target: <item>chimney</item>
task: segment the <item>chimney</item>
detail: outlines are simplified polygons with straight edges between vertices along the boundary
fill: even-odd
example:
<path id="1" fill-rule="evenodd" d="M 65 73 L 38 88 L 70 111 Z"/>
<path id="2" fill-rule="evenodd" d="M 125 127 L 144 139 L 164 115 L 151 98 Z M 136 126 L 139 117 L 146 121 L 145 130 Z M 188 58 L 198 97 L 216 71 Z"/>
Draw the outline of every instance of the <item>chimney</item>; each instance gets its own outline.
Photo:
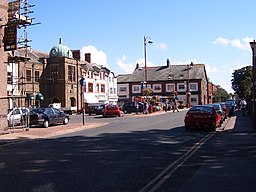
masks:
<path id="1" fill-rule="evenodd" d="M 135 70 L 139 69 L 139 64 L 137 62 Z"/>
<path id="2" fill-rule="evenodd" d="M 91 53 L 86 53 L 85 56 L 85 61 L 88 61 L 86 62 L 91 63 Z"/>
<path id="3" fill-rule="evenodd" d="M 167 67 L 171 66 L 170 65 L 170 61 L 171 60 L 167 59 Z"/>

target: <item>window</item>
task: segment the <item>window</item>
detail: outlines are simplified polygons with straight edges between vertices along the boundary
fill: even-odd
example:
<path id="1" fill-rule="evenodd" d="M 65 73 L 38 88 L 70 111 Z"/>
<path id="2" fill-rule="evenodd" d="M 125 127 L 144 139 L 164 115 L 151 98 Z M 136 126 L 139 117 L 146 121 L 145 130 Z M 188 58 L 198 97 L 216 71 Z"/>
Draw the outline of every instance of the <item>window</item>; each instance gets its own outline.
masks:
<path id="1" fill-rule="evenodd" d="M 177 85 L 177 89 L 178 93 L 179 91 L 183 92 L 186 92 L 187 91 L 186 88 L 187 90 L 186 83 L 178 83 Z"/>
<path id="2" fill-rule="evenodd" d="M 55 65 L 51 66 L 50 67 L 50 72 L 51 70 L 50 77 L 53 81 L 56 81 L 58 78 L 58 66 L 53 66 Z"/>
<path id="3" fill-rule="evenodd" d="M 166 84 L 166 90 L 167 92 L 171 92 L 175 90 L 174 88 L 174 84 Z"/>
<path id="4" fill-rule="evenodd" d="M 113 94 L 113 88 L 111 86 L 110 90 L 110 94 Z"/>
<path id="5" fill-rule="evenodd" d="M 133 93 L 140 93 L 140 85 L 133 85 L 132 88 Z"/>
<path id="6" fill-rule="evenodd" d="M 93 83 L 88 83 L 88 92 L 93 92 Z"/>
<path id="7" fill-rule="evenodd" d="M 96 92 L 100 93 L 99 92 L 99 84 L 97 82 L 96 87 Z"/>
<path id="8" fill-rule="evenodd" d="M 35 71 L 35 82 L 39 82 L 39 71 Z"/>
<path id="9" fill-rule="evenodd" d="M 101 84 L 101 93 L 105 93 L 105 85 L 103 84 Z"/>
<path id="10" fill-rule="evenodd" d="M 191 102 L 197 102 L 197 98 L 191 97 Z"/>
<path id="11" fill-rule="evenodd" d="M 76 77 L 75 66 L 69 65 L 68 68 L 68 81 L 72 81 L 70 82 L 75 81 L 76 81 Z"/>
<path id="12" fill-rule="evenodd" d="M 8 72 L 7 75 L 7 82 L 8 84 L 12 84 L 12 72 Z"/>
<path id="13" fill-rule="evenodd" d="M 127 87 L 120 87 L 119 90 L 121 92 L 126 92 L 127 91 Z"/>
<path id="14" fill-rule="evenodd" d="M 186 88 L 184 84 L 180 84 L 179 87 L 179 89 L 185 89 Z"/>
<path id="15" fill-rule="evenodd" d="M 161 92 L 162 88 L 161 84 L 154 84 L 153 87 L 153 91 L 156 92 Z"/>
<path id="16" fill-rule="evenodd" d="M 31 70 L 26 70 L 26 76 L 27 82 L 31 82 L 32 77 L 31 76 Z"/>
<path id="17" fill-rule="evenodd" d="M 197 85 L 199 84 L 195 83 L 190 83 L 190 91 L 198 91 L 198 86 Z"/>

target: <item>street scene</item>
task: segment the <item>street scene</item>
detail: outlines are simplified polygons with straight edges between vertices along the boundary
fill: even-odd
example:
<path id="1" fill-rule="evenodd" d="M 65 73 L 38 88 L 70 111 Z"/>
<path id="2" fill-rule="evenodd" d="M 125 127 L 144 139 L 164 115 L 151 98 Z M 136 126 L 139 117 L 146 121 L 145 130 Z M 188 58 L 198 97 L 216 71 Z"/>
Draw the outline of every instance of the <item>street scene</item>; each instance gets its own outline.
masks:
<path id="1" fill-rule="evenodd" d="M 256 2 L 248 0 L 241 2 L 231 2 L 223 0 L 207 1 L 155 1 L 151 0 L 131 1 L 98 0 L 90 1 L 77 0 L 69 1 L 0 0 L 0 171 L 0 192 L 167 192 L 228 192 L 256 192 L 256 54 L 255 27 L 248 22 L 256 19 L 255 10 Z"/>
<path id="2" fill-rule="evenodd" d="M 22 189 L 26 191 L 189 191 L 254 191 L 256 187 L 254 180 L 255 170 L 255 134 L 250 117 L 243 116 L 240 110 L 235 111 L 234 115 L 225 120 L 222 125 L 213 132 L 204 129 L 186 130 L 184 126 L 184 116 L 188 110 L 182 110 L 178 112 L 161 112 L 153 115 L 137 114 L 124 114 L 120 117 L 103 118 L 98 115 L 86 116 L 86 126 L 81 129 L 81 115 L 72 115 L 69 125 L 61 125 L 44 128 L 35 127 L 23 133 L 23 131 L 1 136 L 0 148 L 1 166 L 1 182 L 0 191 L 18 191 Z M 73 128 L 80 124 L 80 129 Z M 42 129 L 50 129 L 48 131 Z"/>

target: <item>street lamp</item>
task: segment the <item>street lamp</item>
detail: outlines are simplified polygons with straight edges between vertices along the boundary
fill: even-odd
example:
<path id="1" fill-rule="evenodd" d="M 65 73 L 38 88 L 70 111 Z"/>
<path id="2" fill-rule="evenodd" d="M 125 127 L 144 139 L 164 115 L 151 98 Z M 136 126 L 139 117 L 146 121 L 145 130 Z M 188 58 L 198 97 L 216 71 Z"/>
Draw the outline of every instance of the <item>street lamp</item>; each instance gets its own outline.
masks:
<path id="1" fill-rule="evenodd" d="M 148 81 L 147 76 L 147 56 L 146 58 L 147 52 L 146 50 L 147 44 L 152 44 L 153 42 L 150 37 L 146 36 L 148 37 L 144 36 L 144 52 L 145 66 L 145 74 L 143 75 L 145 75 L 144 79 L 146 83 L 146 90 L 147 88 L 147 79 Z M 148 39 L 150 40 L 147 40 Z"/>
<path id="2" fill-rule="evenodd" d="M 253 109 L 253 115 L 252 113 L 253 121 L 253 126 L 255 130 L 256 128 L 256 108 L 255 104 L 256 106 L 255 97 L 256 97 L 255 94 L 256 94 L 255 92 L 256 78 L 256 74 L 255 53 L 256 44 L 255 39 L 252 43 L 251 41 L 250 44 L 252 51 L 252 62 L 253 68 L 252 66 L 253 77 L 252 94 L 252 98 L 253 104 L 252 102 L 253 106 L 252 105 Z"/>
<path id="3" fill-rule="evenodd" d="M 187 64 L 187 74 L 188 72 L 187 77 L 188 75 L 187 83 L 186 88 L 187 86 L 187 93 L 186 91 L 187 101 L 187 108 L 190 108 L 190 96 L 191 94 L 189 85 L 190 81 L 189 83 L 190 79 L 190 75 L 189 72 L 190 70 L 193 66 L 193 62 L 189 63 L 191 64 Z"/>

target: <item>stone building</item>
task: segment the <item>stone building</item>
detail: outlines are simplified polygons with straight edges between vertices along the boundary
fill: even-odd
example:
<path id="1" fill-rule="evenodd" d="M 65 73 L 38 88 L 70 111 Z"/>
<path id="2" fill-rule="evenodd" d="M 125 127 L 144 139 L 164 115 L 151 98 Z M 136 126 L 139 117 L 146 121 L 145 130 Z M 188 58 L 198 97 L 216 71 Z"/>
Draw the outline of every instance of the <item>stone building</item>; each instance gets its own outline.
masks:
<path id="1" fill-rule="evenodd" d="M 8 56 L 7 73 L 7 84 L 8 106 L 10 109 L 14 107 L 35 106 L 39 105 L 40 101 L 36 98 L 40 95 L 40 83 L 44 66 L 44 58 L 48 58 L 48 53 L 30 49 L 19 49 L 14 51 L 8 52 Z"/>
<path id="2" fill-rule="evenodd" d="M 4 27 L 7 23 L 8 15 L 7 11 L 8 9 L 8 1 L 6 0 L 0 0 L 0 77 L 1 75 L 0 82 L 0 127 L 0 131 L 4 131 L 7 126 L 7 121 L 6 119 L 8 106 L 7 91 L 7 66 L 6 64 L 7 60 L 7 53 L 4 52 L 3 38 L 4 36 Z"/>

